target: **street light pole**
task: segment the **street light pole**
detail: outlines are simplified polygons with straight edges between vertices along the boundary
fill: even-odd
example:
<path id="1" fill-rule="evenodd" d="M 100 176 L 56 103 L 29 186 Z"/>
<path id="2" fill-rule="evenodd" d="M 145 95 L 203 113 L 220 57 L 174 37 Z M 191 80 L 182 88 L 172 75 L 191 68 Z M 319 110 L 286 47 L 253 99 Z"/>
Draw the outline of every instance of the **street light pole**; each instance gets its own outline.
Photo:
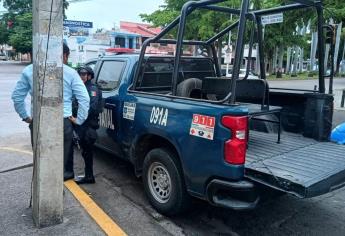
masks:
<path id="1" fill-rule="evenodd" d="M 40 228 L 61 223 L 63 219 L 63 113 L 62 98 L 63 71 L 62 52 L 63 30 L 63 1 L 53 0 L 33 0 L 33 123 L 34 127 L 33 132 L 34 169 L 33 190 L 33 216 L 36 226 Z"/>

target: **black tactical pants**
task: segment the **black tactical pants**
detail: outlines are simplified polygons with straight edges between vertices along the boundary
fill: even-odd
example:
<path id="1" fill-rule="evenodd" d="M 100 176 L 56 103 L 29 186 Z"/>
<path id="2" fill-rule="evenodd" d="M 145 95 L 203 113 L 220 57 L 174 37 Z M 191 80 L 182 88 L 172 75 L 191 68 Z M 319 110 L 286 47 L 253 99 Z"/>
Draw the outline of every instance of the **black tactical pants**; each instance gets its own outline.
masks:
<path id="1" fill-rule="evenodd" d="M 97 134 L 96 130 L 87 125 L 83 125 L 79 127 L 78 126 L 77 132 L 80 139 L 80 146 L 82 150 L 82 153 L 81 153 L 85 163 L 85 177 L 93 177 L 93 160 L 94 144 L 97 138 Z"/>

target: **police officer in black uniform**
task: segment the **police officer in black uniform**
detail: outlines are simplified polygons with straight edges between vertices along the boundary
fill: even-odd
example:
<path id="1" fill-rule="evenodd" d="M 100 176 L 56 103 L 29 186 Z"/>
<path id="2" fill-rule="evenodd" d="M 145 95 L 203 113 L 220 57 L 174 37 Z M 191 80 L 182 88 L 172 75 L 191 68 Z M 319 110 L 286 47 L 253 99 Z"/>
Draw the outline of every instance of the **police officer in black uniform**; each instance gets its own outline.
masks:
<path id="1" fill-rule="evenodd" d="M 84 160 L 85 164 L 85 175 L 76 177 L 74 181 L 78 184 L 91 183 L 95 183 L 95 179 L 93 173 L 93 154 L 94 144 L 97 138 L 97 133 L 96 131 L 99 127 L 99 113 L 101 113 L 103 109 L 102 100 L 102 94 L 97 85 L 92 82 L 92 80 L 94 77 L 94 73 L 92 69 L 88 66 L 80 66 L 77 70 L 86 87 L 90 97 L 90 106 L 87 120 L 80 126 L 76 126 L 75 130 L 79 137 L 80 141 L 80 146 L 82 150 L 82 156 Z"/>

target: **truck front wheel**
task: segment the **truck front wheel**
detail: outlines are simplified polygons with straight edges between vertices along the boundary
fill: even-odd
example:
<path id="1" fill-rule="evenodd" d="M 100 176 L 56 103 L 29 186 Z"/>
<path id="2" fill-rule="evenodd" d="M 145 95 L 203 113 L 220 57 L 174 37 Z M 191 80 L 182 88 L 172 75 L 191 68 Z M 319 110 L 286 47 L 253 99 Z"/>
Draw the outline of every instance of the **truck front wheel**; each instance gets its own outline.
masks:
<path id="1" fill-rule="evenodd" d="M 163 148 L 152 149 L 146 156 L 143 165 L 143 182 L 146 194 L 150 202 L 157 211 L 165 215 L 175 215 L 185 210 L 189 204 L 189 196 L 186 190 L 184 182 L 181 168 L 174 153 L 167 149 Z"/>

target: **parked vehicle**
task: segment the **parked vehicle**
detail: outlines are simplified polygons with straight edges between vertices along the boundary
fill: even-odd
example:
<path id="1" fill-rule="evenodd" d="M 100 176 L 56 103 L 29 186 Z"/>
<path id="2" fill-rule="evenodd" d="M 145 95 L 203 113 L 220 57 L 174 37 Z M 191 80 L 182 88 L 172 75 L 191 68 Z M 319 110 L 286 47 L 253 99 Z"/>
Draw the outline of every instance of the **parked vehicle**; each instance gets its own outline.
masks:
<path id="1" fill-rule="evenodd" d="M 134 166 L 135 174 L 142 178 L 146 194 L 152 205 L 160 212 L 167 215 L 177 214 L 189 207 L 189 201 L 191 196 L 205 200 L 214 205 L 239 210 L 255 208 L 259 202 L 261 185 L 302 198 L 308 198 L 324 194 L 344 186 L 345 182 L 345 146 L 329 142 L 333 110 L 333 95 L 325 93 L 325 86 L 322 59 L 320 69 L 319 91 L 270 89 L 265 79 L 263 54 L 260 53 L 260 69 L 263 73 L 259 79 L 239 79 L 244 42 L 245 26 L 248 21 L 261 18 L 261 16 L 294 9 L 316 8 L 322 13 L 322 2 L 306 4 L 296 3 L 277 8 L 248 12 L 249 0 L 243 0 L 241 10 L 224 7 L 214 7 L 215 1 L 202 0 L 188 2 L 184 5 L 181 15 L 154 38 L 145 41 L 140 55 L 126 54 L 103 57 L 87 62 L 95 66 L 95 79 L 103 93 L 105 100 L 105 108 L 100 117 L 99 139 L 97 143 L 99 147 L 131 162 Z M 183 40 L 186 16 L 199 7 L 204 9 L 217 10 L 239 15 L 240 20 L 205 42 Z M 238 26 L 237 45 L 232 78 L 223 78 L 221 74 L 214 43 L 220 38 Z M 146 47 L 151 43 L 176 43 L 176 56 L 145 55 Z M 210 54 L 205 56 L 183 56 L 181 48 L 184 44 L 208 47 Z M 256 122 L 269 122 L 277 127 L 277 133 L 266 133 L 257 131 Z M 163 39 L 171 29 L 178 26 L 178 40 Z M 255 22 L 258 33 L 262 31 L 261 21 Z M 324 56 L 323 45 L 318 48 L 320 57 Z M 320 31 L 318 41 L 322 43 L 323 35 Z M 259 49 L 263 38 L 258 37 Z M 323 21 L 319 20 L 318 26 L 322 28 Z M 280 126 L 285 130 L 281 135 Z M 251 39 L 251 47 L 255 43 Z"/>
<path id="2" fill-rule="evenodd" d="M 7 55 L 4 53 L 0 53 L 0 60 L 6 61 L 7 59 Z"/>
<path id="3" fill-rule="evenodd" d="M 250 71 L 248 71 L 248 75 L 247 78 L 246 77 L 246 73 L 247 73 L 246 69 L 240 69 L 239 78 L 240 79 L 244 79 L 244 78 L 249 79 L 259 79 L 258 75 L 257 75 Z M 229 74 L 225 74 L 226 77 L 231 78 L 232 78 L 232 74 L 231 73 Z"/>

